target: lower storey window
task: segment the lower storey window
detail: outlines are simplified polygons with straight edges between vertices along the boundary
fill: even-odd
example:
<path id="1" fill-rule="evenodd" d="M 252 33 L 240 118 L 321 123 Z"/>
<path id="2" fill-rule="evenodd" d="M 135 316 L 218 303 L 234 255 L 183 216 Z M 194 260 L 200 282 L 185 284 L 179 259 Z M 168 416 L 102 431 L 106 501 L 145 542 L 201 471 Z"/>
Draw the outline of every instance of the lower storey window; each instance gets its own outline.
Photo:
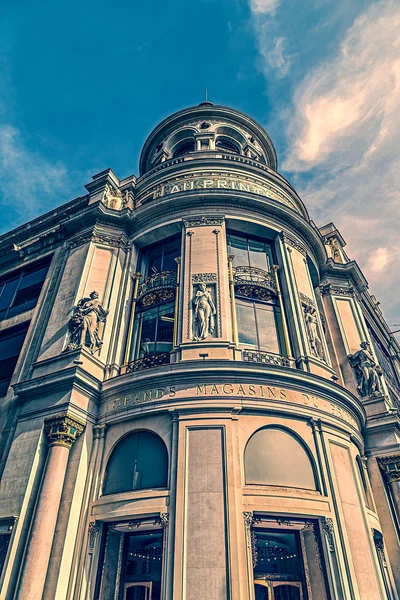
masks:
<path id="1" fill-rule="evenodd" d="M 174 303 L 167 303 L 137 313 L 135 320 L 134 343 L 134 355 L 131 360 L 140 359 L 170 351 L 172 350 L 174 323 Z"/>
<path id="2" fill-rule="evenodd" d="M 242 344 L 247 344 L 261 350 L 282 355 L 284 346 L 282 335 L 282 329 L 280 308 L 276 305 L 244 300 L 236 300 L 236 306 L 239 341 Z"/>
<path id="3" fill-rule="evenodd" d="M 131 531 L 133 523 L 122 523 L 108 526 L 102 558 L 99 568 L 99 579 L 96 598 L 98 597 L 104 600 L 113 600 L 117 598 L 123 600 L 161 600 L 161 590 L 163 554 L 163 530 L 158 526 L 142 524 L 138 523 L 136 531 Z"/>

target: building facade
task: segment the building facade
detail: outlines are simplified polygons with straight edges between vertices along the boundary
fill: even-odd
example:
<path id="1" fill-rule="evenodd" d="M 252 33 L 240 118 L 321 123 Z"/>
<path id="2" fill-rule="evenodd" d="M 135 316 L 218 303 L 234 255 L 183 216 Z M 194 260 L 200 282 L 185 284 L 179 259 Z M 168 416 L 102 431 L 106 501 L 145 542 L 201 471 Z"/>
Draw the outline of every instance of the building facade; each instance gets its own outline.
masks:
<path id="1" fill-rule="evenodd" d="M 153 130 L 141 151 L 140 176 L 119 180 L 110 169 L 98 174 L 86 187 L 87 194 L 0 237 L 0 397 L 0 594 L 6 600 L 396 600 L 400 599 L 400 350 L 358 265 L 345 254 L 345 241 L 332 223 L 317 229 L 296 191 L 278 172 L 274 145 L 262 127 L 241 112 L 207 102 L 172 114 Z"/>

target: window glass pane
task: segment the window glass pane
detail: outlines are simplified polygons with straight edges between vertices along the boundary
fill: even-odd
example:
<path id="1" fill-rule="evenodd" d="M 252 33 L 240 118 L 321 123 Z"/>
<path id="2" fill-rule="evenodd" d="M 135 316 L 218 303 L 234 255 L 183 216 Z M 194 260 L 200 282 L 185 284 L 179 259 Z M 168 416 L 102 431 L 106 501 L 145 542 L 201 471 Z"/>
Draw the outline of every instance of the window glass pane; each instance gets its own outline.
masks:
<path id="1" fill-rule="evenodd" d="M 293 436 L 279 429 L 266 428 L 256 432 L 250 439 L 245 450 L 245 471 L 247 484 L 287 486 L 308 489 L 315 489 L 315 481 L 312 466 L 305 450 Z"/>
<path id="2" fill-rule="evenodd" d="M 249 248 L 250 266 L 260 268 L 264 270 L 269 270 L 269 266 L 267 257 L 266 252 L 266 245 L 262 242 L 257 241 L 253 240 L 249 240 Z"/>
<path id="3" fill-rule="evenodd" d="M 228 237 L 228 241 L 229 253 L 234 255 L 235 257 L 233 262 L 234 266 L 249 266 L 248 250 L 248 246 L 247 239 L 242 237 L 230 234 Z"/>
<path id="4" fill-rule="evenodd" d="M 239 342 L 246 344 L 258 345 L 256 327 L 254 307 L 253 303 L 247 302 L 237 301 L 236 304 L 237 319 Z"/>
<path id="5" fill-rule="evenodd" d="M 138 358 L 143 358 L 155 354 L 156 349 L 155 345 L 156 339 L 157 315 L 157 309 L 152 309 L 139 314 L 139 319 L 141 322 L 140 333 L 138 347 Z"/>
<path id="6" fill-rule="evenodd" d="M 150 580 L 160 582 L 161 578 L 162 564 L 162 531 L 155 531 L 153 532 L 146 532 L 130 535 L 128 539 L 126 573 L 129 577 L 129 581 L 146 581 Z M 154 593 L 150 598 L 154 599 Z"/>
<path id="7" fill-rule="evenodd" d="M 0 298 L 0 311 L 6 309 L 10 306 L 15 294 L 19 280 L 19 277 L 7 282 L 6 282 L 1 285 Z"/>
<path id="8" fill-rule="evenodd" d="M 24 341 L 29 324 L 25 324 L 24 326 L 14 328 L 0 334 L 0 396 L 4 396 L 7 392 L 8 387 L 11 379 Z"/>
<path id="9" fill-rule="evenodd" d="M 167 487 L 168 461 L 167 451 L 164 442 L 156 435 L 150 432 L 142 431 L 130 435 L 122 440 L 113 452 L 108 463 L 103 494 L 109 494 L 135 490 Z"/>
<path id="10" fill-rule="evenodd" d="M 168 352 L 172 351 L 172 347 L 174 324 L 174 315 L 172 307 L 168 305 L 168 307 L 159 310 L 159 314 L 157 330 L 157 338 L 156 351 L 157 353 Z"/>
<path id="11" fill-rule="evenodd" d="M 165 244 L 164 251 L 163 263 L 162 268 L 163 271 L 168 270 L 177 271 L 177 264 L 175 258 L 180 257 L 180 239 L 175 239 Z"/>
<path id="12" fill-rule="evenodd" d="M 18 289 L 23 289 L 39 283 L 43 283 L 45 279 L 48 269 L 48 263 L 39 268 L 31 269 L 30 271 L 24 272 Z"/>
<path id="13" fill-rule="evenodd" d="M 274 353 L 279 353 L 280 351 L 278 336 L 277 331 L 275 314 L 279 310 L 276 308 L 268 305 L 256 304 L 256 315 L 260 350 L 265 350 Z M 279 318 L 280 314 L 276 316 Z"/>
<path id="14" fill-rule="evenodd" d="M 256 579 L 266 575 L 272 576 L 277 575 L 277 579 L 282 579 L 288 581 L 298 581 L 302 579 L 301 551 L 298 542 L 297 534 L 293 532 L 283 533 L 276 531 L 269 531 L 258 529 L 254 530 L 256 542 L 256 547 L 257 563 L 254 569 L 254 578 Z"/>

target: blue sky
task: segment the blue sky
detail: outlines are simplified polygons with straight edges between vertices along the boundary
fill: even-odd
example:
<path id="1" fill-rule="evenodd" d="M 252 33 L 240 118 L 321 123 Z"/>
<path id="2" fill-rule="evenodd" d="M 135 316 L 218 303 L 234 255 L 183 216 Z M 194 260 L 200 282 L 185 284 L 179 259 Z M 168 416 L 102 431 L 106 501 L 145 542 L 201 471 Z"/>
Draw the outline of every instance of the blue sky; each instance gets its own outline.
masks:
<path id="1" fill-rule="evenodd" d="M 258 120 L 268 131 L 275 144 L 282 173 L 295 185 L 318 226 L 333 220 L 348 243 L 348 254 L 359 262 L 371 284 L 371 290 L 380 299 L 389 323 L 400 323 L 399 241 L 400 195 L 400 5 L 394 1 L 328 0 L 211 0 L 152 2 L 57 0 L 35 2 L 4 2 L 0 24 L 0 185 L 1 231 L 6 231 L 82 193 L 92 175 L 110 166 L 121 179 L 137 171 L 141 146 L 151 129 L 168 114 L 203 100 L 205 85 L 213 102 L 236 107 Z"/>

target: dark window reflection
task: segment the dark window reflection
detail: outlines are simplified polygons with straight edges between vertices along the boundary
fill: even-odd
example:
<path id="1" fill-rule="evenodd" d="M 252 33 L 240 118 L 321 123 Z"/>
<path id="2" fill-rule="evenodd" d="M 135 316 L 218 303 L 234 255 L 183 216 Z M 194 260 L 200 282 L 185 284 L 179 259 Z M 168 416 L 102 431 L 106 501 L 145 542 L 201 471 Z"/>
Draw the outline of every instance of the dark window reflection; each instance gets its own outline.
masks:
<path id="1" fill-rule="evenodd" d="M 273 253 L 271 243 L 265 241 L 252 238 L 242 235 L 229 233 L 227 237 L 228 245 L 228 253 L 233 254 L 235 258 L 234 257 L 233 266 L 247 266 L 260 268 L 266 271 L 270 270 L 273 263 Z"/>
<path id="2" fill-rule="evenodd" d="M 166 488 L 168 472 L 168 454 L 164 443 L 160 437 L 150 432 L 142 431 L 131 434 L 122 440 L 117 446 L 113 452 L 107 466 L 103 494 L 110 494 L 134 490 L 158 488 Z"/>
<path id="3" fill-rule="evenodd" d="M 36 306 L 49 266 L 51 258 L 48 258 L 25 268 L 1 279 L 0 282 L 0 321 L 14 316 L 30 310 Z"/>
<path id="4" fill-rule="evenodd" d="M 126 568 L 125 573 L 125 584 L 126 600 L 160 600 L 161 594 L 162 554 L 162 531 L 157 531 L 153 532 L 146 532 L 130 535 L 127 540 Z"/>
<path id="5" fill-rule="evenodd" d="M 266 575 L 278 575 L 283 579 L 289 581 L 297 581 L 302 579 L 302 570 L 301 551 L 299 548 L 299 541 L 295 532 L 290 532 L 284 533 L 259 529 L 254 530 L 256 545 L 256 553 L 257 563 L 254 569 L 255 580 Z"/>
<path id="6" fill-rule="evenodd" d="M 29 324 L 28 322 L 20 326 L 12 328 L 0 333 L 0 396 L 4 396 L 7 392 L 22 347 Z"/>
<path id="7" fill-rule="evenodd" d="M 280 308 L 275 305 L 247 300 L 237 299 L 236 302 L 239 343 L 252 345 L 261 350 L 279 354 L 283 351 L 284 347 L 281 316 Z"/>
<path id="8" fill-rule="evenodd" d="M 170 303 L 162 304 L 137 313 L 135 320 L 134 341 L 135 339 L 134 350 L 134 359 L 139 359 L 158 354 L 172 351 L 174 320 L 174 303 Z"/>
<path id="9" fill-rule="evenodd" d="M 145 278 L 159 272 L 168 270 L 177 271 L 177 265 L 175 258 L 180 256 L 180 250 L 181 240 L 180 236 L 175 236 L 147 248 L 141 253 L 138 270 L 142 275 Z"/>

